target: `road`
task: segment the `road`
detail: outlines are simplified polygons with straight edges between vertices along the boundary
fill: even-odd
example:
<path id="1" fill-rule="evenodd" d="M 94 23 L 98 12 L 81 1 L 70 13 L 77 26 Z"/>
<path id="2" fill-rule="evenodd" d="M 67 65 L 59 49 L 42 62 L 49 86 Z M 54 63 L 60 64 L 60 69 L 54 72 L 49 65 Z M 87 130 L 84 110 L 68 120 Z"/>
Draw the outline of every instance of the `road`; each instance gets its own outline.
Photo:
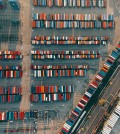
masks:
<path id="1" fill-rule="evenodd" d="M 118 92 L 119 91 L 120 83 L 120 78 L 119 80 L 120 72 L 120 68 L 119 66 L 119 70 L 118 72 L 115 76 L 112 82 L 112 86 L 111 84 L 110 86 L 106 88 L 106 92 L 103 94 L 102 99 L 106 100 L 106 102 L 104 106 L 99 106 L 101 105 L 97 104 L 94 110 L 91 114 L 90 116 L 91 116 L 84 125 L 85 130 L 82 132 L 81 130 L 80 134 L 92 134 L 94 129 L 95 129 L 96 125 L 98 124 L 104 113 L 108 107 L 111 101 Z"/>
<path id="2" fill-rule="evenodd" d="M 20 12 L 21 16 L 22 24 L 23 24 L 21 28 L 21 32 L 23 32 L 20 34 L 24 35 L 22 37 L 23 42 L 22 45 L 22 52 L 21 50 L 23 57 L 22 64 L 23 74 L 21 83 L 22 89 L 22 100 L 20 105 L 20 109 L 26 111 L 30 109 L 30 103 L 29 99 L 30 89 L 30 70 L 31 58 L 30 54 L 31 48 L 30 40 L 31 38 L 31 34 L 30 19 L 30 1 L 28 0 L 20 0 L 21 8 L 22 6 L 21 10 L 21 14 Z"/>

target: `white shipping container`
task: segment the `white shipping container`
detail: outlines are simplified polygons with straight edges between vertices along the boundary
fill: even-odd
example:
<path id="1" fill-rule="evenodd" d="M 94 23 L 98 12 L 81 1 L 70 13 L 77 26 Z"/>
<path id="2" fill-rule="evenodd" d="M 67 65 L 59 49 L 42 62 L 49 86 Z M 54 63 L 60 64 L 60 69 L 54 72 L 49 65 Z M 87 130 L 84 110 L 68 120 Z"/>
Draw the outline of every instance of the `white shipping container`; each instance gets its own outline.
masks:
<path id="1" fill-rule="evenodd" d="M 11 77 L 12 79 L 13 77 L 13 71 L 10 71 Z"/>
<path id="2" fill-rule="evenodd" d="M 120 110 L 115 109 L 115 112 L 120 115 Z"/>
<path id="3" fill-rule="evenodd" d="M 83 110 L 78 106 L 75 107 L 77 108 L 81 111 Z"/>
<path id="4" fill-rule="evenodd" d="M 36 70 L 34 70 L 34 77 L 36 77 Z"/>
<path id="5" fill-rule="evenodd" d="M 5 120 L 5 113 L 3 111 L 2 116 L 2 120 Z"/>
<path id="6" fill-rule="evenodd" d="M 86 95 L 91 98 L 92 95 L 86 91 L 85 94 Z"/>
<path id="7" fill-rule="evenodd" d="M 103 131 L 100 133 L 104 134 L 108 134 L 107 131 Z"/>

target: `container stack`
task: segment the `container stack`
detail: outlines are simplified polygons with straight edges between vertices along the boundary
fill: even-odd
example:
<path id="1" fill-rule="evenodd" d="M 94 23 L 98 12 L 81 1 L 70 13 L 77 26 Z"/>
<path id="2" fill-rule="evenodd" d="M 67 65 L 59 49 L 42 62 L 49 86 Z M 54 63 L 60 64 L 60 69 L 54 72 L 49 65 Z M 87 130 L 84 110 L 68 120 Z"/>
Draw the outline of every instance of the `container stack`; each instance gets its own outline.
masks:
<path id="1" fill-rule="evenodd" d="M 42 36 L 36 36 L 32 37 L 31 44 L 34 45 L 101 45 L 99 44 L 106 45 L 108 42 L 108 36 L 102 36 L 104 37 L 99 36 L 101 37 L 96 36 L 92 37 L 94 36 L 76 36 L 78 37 L 72 36 L 67 36 L 69 37 L 65 36 L 44 36 L 40 35 Z"/>
<path id="2" fill-rule="evenodd" d="M 15 87 L 0 87 L 0 95 L 13 95 L 17 94 L 21 95 L 22 93 L 22 89 L 23 88 L 19 87 L 13 86 Z"/>
<path id="3" fill-rule="evenodd" d="M 77 51 L 51 51 L 41 50 L 37 50 L 35 51 L 31 51 L 31 55 L 33 60 L 38 60 L 49 59 L 53 59 L 51 60 L 56 59 L 96 59 L 100 58 L 100 52 L 98 51 L 91 51 L 87 50 L 79 51 L 75 50 Z"/>
<path id="4" fill-rule="evenodd" d="M 101 134 L 107 134 L 105 133 L 110 134 L 111 133 L 113 128 L 114 128 L 115 125 L 118 121 L 120 117 L 120 100 L 114 110 L 110 116 L 108 120 L 106 120 L 106 121 L 101 132 Z"/>
<path id="5" fill-rule="evenodd" d="M 22 70 L 21 66 L 9 66 L 3 67 L 5 66 L 0 66 L 0 78 L 21 78 L 22 76 Z"/>
<path id="6" fill-rule="evenodd" d="M 31 94 L 30 97 L 30 101 L 33 102 L 45 102 L 58 101 L 66 101 L 70 100 L 71 97 L 71 93 L 53 93 L 51 94 Z"/>
<path id="7" fill-rule="evenodd" d="M 33 110 L 35 111 L 32 110 L 30 111 L 25 111 L 27 112 L 21 111 L 7 111 L 3 112 L 5 111 L 0 111 L 0 121 L 3 121 L 1 122 L 6 121 L 11 121 L 18 120 L 33 119 L 37 119 L 39 114 L 39 111 Z"/>
<path id="8" fill-rule="evenodd" d="M 17 103 L 21 101 L 22 95 L 21 95 L 15 94 L 17 95 L 0 95 L 0 103 L 7 103 L 5 102 L 12 103 Z"/>
<path id="9" fill-rule="evenodd" d="M 35 78 L 48 77 L 74 77 L 78 76 L 81 77 L 79 76 L 83 77 L 87 75 L 87 69 L 90 69 L 88 68 L 90 67 L 86 66 L 79 65 L 75 67 L 69 66 L 71 67 L 65 66 L 63 67 L 59 66 L 55 66 L 49 65 L 46 67 L 47 66 L 42 67 L 40 66 L 36 66 L 32 65 L 31 68 L 33 71 L 33 75 Z"/>
<path id="10" fill-rule="evenodd" d="M 33 0 L 33 5 L 37 7 L 55 7 L 53 6 L 58 7 L 70 7 L 74 8 L 75 7 L 90 8 L 95 7 L 102 8 L 106 8 L 106 0 Z"/>
<path id="11" fill-rule="evenodd" d="M 0 60 L 11 60 L 16 59 L 17 60 L 22 59 L 22 56 L 20 51 L 0 51 Z"/>
<path id="12" fill-rule="evenodd" d="M 48 94 L 52 93 L 50 94 L 55 93 L 73 93 L 74 91 L 74 86 L 72 85 L 64 86 L 59 85 L 55 86 L 32 86 L 31 89 L 31 93 L 34 94 L 45 94 L 43 93 L 47 94 L 50 93 Z"/>
<path id="13" fill-rule="evenodd" d="M 95 29 L 93 28 L 97 29 L 101 28 L 102 29 L 113 29 L 115 26 L 114 18 L 113 15 L 109 15 L 107 14 L 105 15 L 103 14 L 99 16 L 97 16 L 94 14 L 50 14 L 40 13 L 42 14 L 35 13 L 37 14 L 33 14 L 32 27 L 33 28 L 54 28 L 59 29 L 70 28 L 89 29 Z"/>

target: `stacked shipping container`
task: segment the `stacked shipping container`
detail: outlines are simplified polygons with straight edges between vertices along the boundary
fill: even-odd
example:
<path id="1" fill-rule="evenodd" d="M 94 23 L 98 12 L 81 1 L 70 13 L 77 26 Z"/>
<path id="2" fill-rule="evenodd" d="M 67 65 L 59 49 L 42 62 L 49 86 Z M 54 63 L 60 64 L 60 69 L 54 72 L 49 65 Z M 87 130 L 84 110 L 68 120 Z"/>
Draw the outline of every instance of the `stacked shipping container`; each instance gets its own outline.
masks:
<path id="1" fill-rule="evenodd" d="M 92 7 L 105 8 L 106 6 L 106 0 L 33 0 L 33 4 L 34 6 L 47 7 L 54 7 L 52 6 L 61 7 L 77 7 L 88 8 Z"/>
<path id="2" fill-rule="evenodd" d="M 61 29 L 66 28 L 75 28 L 86 29 L 101 28 L 105 29 L 110 28 L 114 28 L 114 19 L 113 15 L 111 15 L 103 14 L 97 17 L 95 14 L 47 14 L 43 13 L 39 14 L 37 13 L 33 15 L 32 26 L 32 28 L 57 28 Z"/>
<path id="3" fill-rule="evenodd" d="M 22 94 L 22 88 L 20 87 L 15 87 L 17 86 L 12 87 L 8 86 L 10 87 L 0 87 L 0 95 L 7 95 L 8 94 L 9 95 Z"/>
<path id="4" fill-rule="evenodd" d="M 17 95 L 19 94 L 14 95 L 10 95 L 6 94 L 8 95 L 0 95 L 0 103 L 7 103 L 5 102 L 12 103 L 16 103 L 21 101 L 22 95 Z"/>
<path id="5" fill-rule="evenodd" d="M 3 67 L 5 66 L 0 66 L 0 78 L 21 78 L 22 76 L 22 70 L 21 66 L 9 66 Z"/>
<path id="6" fill-rule="evenodd" d="M 35 70 L 40 69 L 53 69 L 51 70 L 58 69 L 89 69 L 89 66 L 87 65 L 73 65 L 75 66 L 71 65 L 60 65 L 62 66 L 58 65 L 31 65 L 31 69 L 37 69 Z"/>
<path id="7" fill-rule="evenodd" d="M 90 84 L 89 84 L 88 88 L 85 93 L 81 100 L 80 100 L 78 104 L 72 112 L 69 118 L 63 126 L 62 130 L 61 130 L 60 134 L 67 134 L 69 133 L 71 129 L 75 124 L 78 119 L 81 120 L 82 120 L 82 119 L 84 116 L 86 112 L 85 110 L 84 112 L 84 109 L 87 103 L 89 103 L 89 101 L 93 95 L 97 90 L 99 86 L 102 82 L 103 79 L 104 81 L 104 78 L 108 72 L 111 67 L 120 56 L 120 43 L 119 43 L 116 49 L 112 51 L 112 54 L 108 56 L 108 58 L 106 62 L 103 66 L 103 67 L 98 73 L 96 76 L 95 80 Z"/>
<path id="8" fill-rule="evenodd" d="M 19 59 L 22 59 L 22 56 L 20 51 L 0 51 L 0 60 L 6 60 L 6 59 L 8 60 L 13 59 L 17 59 L 15 60 Z"/>
<path id="9" fill-rule="evenodd" d="M 33 102 L 44 102 L 57 101 L 66 101 L 70 100 L 71 96 L 71 93 L 67 92 L 69 93 L 54 93 L 50 94 L 52 93 L 42 94 L 31 94 L 30 97 L 30 101 Z"/>
<path id="10" fill-rule="evenodd" d="M 110 116 L 108 120 L 106 121 L 102 131 L 101 134 L 110 134 L 114 126 L 117 122 L 120 117 L 120 102 L 119 100 L 118 104 L 113 112 Z"/>
<path id="11" fill-rule="evenodd" d="M 89 36 L 81 36 L 77 37 L 73 36 L 65 37 L 67 36 L 34 36 L 31 41 L 32 45 L 53 45 L 51 44 L 58 45 L 67 45 L 65 44 L 70 45 L 94 45 L 107 44 L 108 40 L 108 37 L 106 36 L 102 37 L 94 36 L 95 37 Z"/>
<path id="12" fill-rule="evenodd" d="M 18 120 L 31 119 L 32 118 L 33 119 L 37 119 L 39 115 L 39 111 L 29 111 L 25 112 L 21 111 L 7 111 L 5 112 L 1 111 L 0 114 L 0 121 L 5 121 Z"/>
<path id="13" fill-rule="evenodd" d="M 55 66 L 49 65 L 45 66 L 31 65 L 31 69 L 34 70 L 34 76 L 35 78 L 38 77 L 36 78 L 41 77 L 66 77 L 64 76 L 68 77 L 81 76 L 86 76 L 87 69 L 89 69 L 89 66 L 87 65 L 78 65 L 74 67 L 72 65 L 70 66 L 65 66 L 67 65 L 61 66 Z"/>
<path id="14" fill-rule="evenodd" d="M 73 85 L 69 85 L 67 86 L 32 86 L 31 89 L 31 93 L 34 94 L 44 94 L 45 92 L 45 94 L 49 93 L 53 94 L 51 93 L 73 93 L 74 91 L 74 86 Z"/>
<path id="15" fill-rule="evenodd" d="M 35 51 L 31 51 L 31 53 L 32 59 L 36 60 L 41 59 L 39 60 L 46 59 L 91 59 L 100 58 L 100 52 L 98 51 L 91 51 L 87 50 L 79 51 L 75 50 L 77 51 L 53 51 L 41 50 L 37 50 Z"/>

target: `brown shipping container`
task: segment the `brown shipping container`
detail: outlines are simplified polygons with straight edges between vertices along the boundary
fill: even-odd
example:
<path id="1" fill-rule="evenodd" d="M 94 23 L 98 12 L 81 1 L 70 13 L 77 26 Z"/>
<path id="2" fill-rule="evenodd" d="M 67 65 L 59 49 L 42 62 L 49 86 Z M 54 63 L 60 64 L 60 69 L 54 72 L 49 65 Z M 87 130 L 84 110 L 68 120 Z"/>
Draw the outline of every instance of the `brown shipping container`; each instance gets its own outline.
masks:
<path id="1" fill-rule="evenodd" d="M 33 4 L 34 6 L 38 6 L 37 0 L 33 0 Z"/>

